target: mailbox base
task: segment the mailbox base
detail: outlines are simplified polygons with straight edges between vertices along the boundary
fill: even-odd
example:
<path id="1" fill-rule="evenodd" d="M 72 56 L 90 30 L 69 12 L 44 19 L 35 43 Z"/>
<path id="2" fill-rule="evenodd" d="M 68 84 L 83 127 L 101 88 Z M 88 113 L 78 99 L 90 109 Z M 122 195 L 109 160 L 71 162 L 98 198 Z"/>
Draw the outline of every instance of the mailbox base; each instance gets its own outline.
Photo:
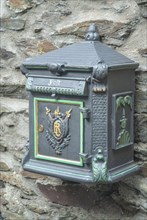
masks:
<path id="1" fill-rule="evenodd" d="M 81 170 L 75 168 L 71 170 L 71 167 L 61 166 L 53 164 L 46 164 L 46 163 L 42 161 L 38 161 L 31 159 L 30 160 L 26 162 L 23 166 L 24 170 L 28 170 L 29 171 L 43 174 L 51 176 L 56 177 L 67 180 L 71 181 L 80 182 L 84 182 L 89 183 L 93 182 L 93 178 L 92 173 L 90 170 L 85 170 L 79 169 Z"/>
<path id="2" fill-rule="evenodd" d="M 135 161 L 131 161 L 131 162 L 125 164 L 121 166 L 114 168 L 116 169 L 109 170 L 109 174 L 111 178 L 111 182 L 115 182 L 121 180 L 122 178 L 134 173 L 138 171 L 139 170 L 139 166 L 138 165 L 133 162 Z"/>
<path id="3" fill-rule="evenodd" d="M 119 181 L 119 180 L 128 175 L 134 173 L 139 170 L 139 167 L 132 161 L 122 166 L 120 166 L 114 169 L 110 170 L 107 171 L 107 179 L 104 181 L 98 181 L 94 178 L 93 173 L 91 170 L 92 169 L 88 169 L 73 167 L 72 165 L 72 168 L 69 166 L 58 164 L 55 165 L 54 163 L 47 163 L 44 161 L 33 159 L 29 159 L 29 155 L 27 154 L 25 158 L 24 157 L 23 166 L 24 170 L 51 176 L 63 179 L 70 181 L 88 183 L 111 183 Z"/>

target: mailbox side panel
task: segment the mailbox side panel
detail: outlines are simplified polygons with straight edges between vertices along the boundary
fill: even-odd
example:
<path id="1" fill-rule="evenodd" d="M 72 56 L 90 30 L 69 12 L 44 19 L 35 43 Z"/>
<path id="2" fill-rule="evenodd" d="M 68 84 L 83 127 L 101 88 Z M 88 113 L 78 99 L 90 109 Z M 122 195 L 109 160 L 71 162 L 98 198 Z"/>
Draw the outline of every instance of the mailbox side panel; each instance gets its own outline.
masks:
<path id="1" fill-rule="evenodd" d="M 133 160 L 134 154 L 133 155 L 134 149 L 133 145 L 134 139 L 134 129 L 133 131 L 134 123 L 133 115 L 134 113 L 134 97 L 135 75 L 135 71 L 130 69 L 126 69 L 122 70 L 115 70 L 109 73 L 108 78 L 108 163 L 107 163 L 110 176 L 112 181 L 118 180 L 124 176 L 137 170 L 139 168 L 135 164 Z"/>

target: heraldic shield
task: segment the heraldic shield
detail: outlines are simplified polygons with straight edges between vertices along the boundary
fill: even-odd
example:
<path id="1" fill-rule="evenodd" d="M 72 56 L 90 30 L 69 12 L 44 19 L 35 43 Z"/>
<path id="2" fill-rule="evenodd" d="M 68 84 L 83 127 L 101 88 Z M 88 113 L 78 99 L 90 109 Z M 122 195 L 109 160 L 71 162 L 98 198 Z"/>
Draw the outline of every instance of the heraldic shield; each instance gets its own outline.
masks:
<path id="1" fill-rule="evenodd" d="M 56 154 L 60 155 L 62 154 L 62 150 L 69 145 L 71 134 L 69 134 L 69 124 L 68 126 L 69 119 L 71 116 L 72 109 L 70 109 L 64 113 L 61 113 L 59 107 L 59 105 L 53 114 L 50 109 L 49 110 L 46 106 L 46 112 L 48 125 L 48 129 L 46 131 L 46 137 L 50 146 L 54 149 Z"/>

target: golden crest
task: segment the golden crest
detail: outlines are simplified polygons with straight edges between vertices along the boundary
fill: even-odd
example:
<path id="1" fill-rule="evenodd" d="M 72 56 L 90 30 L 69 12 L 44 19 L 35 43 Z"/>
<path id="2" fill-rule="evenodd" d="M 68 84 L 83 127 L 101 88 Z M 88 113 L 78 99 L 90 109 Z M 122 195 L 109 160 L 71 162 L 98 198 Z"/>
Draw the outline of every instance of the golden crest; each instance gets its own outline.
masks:
<path id="1" fill-rule="evenodd" d="M 72 109 L 70 109 L 64 113 L 62 113 L 61 114 L 60 109 L 58 105 L 57 107 L 53 113 L 52 114 L 51 110 L 46 107 L 46 114 L 48 118 L 48 130 L 46 131 L 47 135 L 46 136 L 49 143 L 52 148 L 56 150 L 54 151 L 58 154 L 60 154 L 62 153 L 62 149 L 69 145 L 71 135 L 69 133 L 69 124 L 68 124 L 70 116 L 71 116 Z"/>

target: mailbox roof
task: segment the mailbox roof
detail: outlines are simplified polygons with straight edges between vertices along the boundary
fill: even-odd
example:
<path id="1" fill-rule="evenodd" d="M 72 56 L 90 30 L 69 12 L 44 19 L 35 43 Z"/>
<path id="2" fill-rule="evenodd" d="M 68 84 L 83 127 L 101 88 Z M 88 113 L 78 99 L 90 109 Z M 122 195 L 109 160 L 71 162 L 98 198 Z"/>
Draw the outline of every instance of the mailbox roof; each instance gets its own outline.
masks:
<path id="1" fill-rule="evenodd" d="M 102 43 L 98 41 L 85 41 L 83 42 L 74 44 L 60 48 L 42 55 L 26 59 L 24 63 L 22 64 L 25 66 L 29 66 L 29 65 L 33 66 L 38 65 L 36 66 L 41 66 L 48 65 L 54 63 L 60 64 L 64 64 L 68 66 L 77 67 L 92 67 L 96 65 L 101 60 L 102 60 L 109 66 L 107 67 L 112 67 L 120 65 L 132 65 L 136 64 L 136 63 L 113 49 Z"/>

